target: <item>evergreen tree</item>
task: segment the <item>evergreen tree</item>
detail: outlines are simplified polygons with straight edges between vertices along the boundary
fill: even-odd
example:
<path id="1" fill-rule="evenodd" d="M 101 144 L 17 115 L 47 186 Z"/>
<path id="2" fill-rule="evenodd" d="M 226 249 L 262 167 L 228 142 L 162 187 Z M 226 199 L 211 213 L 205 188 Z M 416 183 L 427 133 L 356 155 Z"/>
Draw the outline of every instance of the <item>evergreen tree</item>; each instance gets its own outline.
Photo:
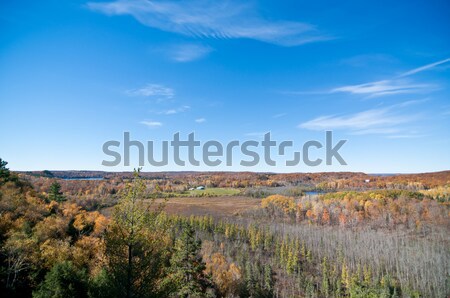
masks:
<path id="1" fill-rule="evenodd" d="M 11 173 L 10 170 L 6 167 L 8 163 L 0 158 L 0 185 L 4 184 L 6 182 L 10 181 L 15 183 L 17 187 L 22 187 L 26 185 L 27 184 L 20 181 L 19 180 L 18 175 L 14 173 Z"/>
<path id="2" fill-rule="evenodd" d="M 0 182 L 5 181 L 10 177 L 10 172 L 8 168 L 6 168 L 6 166 L 8 163 L 0 158 Z"/>
<path id="3" fill-rule="evenodd" d="M 205 264 L 199 254 L 201 247 L 201 241 L 195 238 L 195 231 L 190 224 L 184 224 L 183 227 L 181 236 L 175 242 L 174 251 L 170 261 L 171 266 L 169 278 L 174 290 L 173 296 L 178 297 L 206 297 L 207 290 L 211 283 L 207 276 L 204 274 Z"/>
<path id="4" fill-rule="evenodd" d="M 116 294 L 114 290 L 114 285 L 111 285 L 111 279 L 106 270 L 103 269 L 95 276 L 90 280 L 88 297 L 93 298 L 108 298 L 116 296 Z"/>
<path id="5" fill-rule="evenodd" d="M 327 259 L 328 258 L 324 257 L 321 265 L 322 269 L 322 277 L 321 290 L 324 295 L 324 296 L 328 296 L 329 288 L 329 270 L 328 266 Z"/>
<path id="6" fill-rule="evenodd" d="M 167 249 L 168 235 L 158 219 L 161 210 L 154 211 L 150 209 L 153 201 L 146 202 L 144 201 L 148 196 L 145 183 L 140 179 L 136 170 L 134 179 L 126 188 L 114 211 L 112 223 L 107 230 L 105 237 L 106 252 L 108 264 L 108 272 L 109 283 L 113 289 L 113 297 L 165 297 L 164 289 L 159 286 L 163 275 L 163 267 Z"/>
<path id="7" fill-rule="evenodd" d="M 256 287 L 257 289 L 257 282 L 254 270 L 251 263 L 247 261 L 245 264 L 245 286 L 246 284 L 245 290 L 242 294 L 243 297 L 250 297 L 254 296 L 257 292 Z"/>
<path id="8" fill-rule="evenodd" d="M 263 286 L 264 291 L 267 295 L 265 296 L 269 297 L 273 296 L 274 284 L 273 275 L 273 271 L 271 265 L 268 263 L 267 262 L 264 266 L 264 288 Z"/>
<path id="9" fill-rule="evenodd" d="M 56 181 L 51 184 L 49 191 L 49 196 L 48 196 L 50 201 L 62 202 L 64 199 L 63 193 L 61 191 L 61 185 Z"/>
<path id="10" fill-rule="evenodd" d="M 33 294 L 33 298 L 63 298 L 78 297 L 76 298 L 88 297 L 88 277 L 86 271 L 82 270 L 78 270 L 71 262 L 64 262 L 55 264 L 51 270 L 46 275 L 44 280 Z"/>

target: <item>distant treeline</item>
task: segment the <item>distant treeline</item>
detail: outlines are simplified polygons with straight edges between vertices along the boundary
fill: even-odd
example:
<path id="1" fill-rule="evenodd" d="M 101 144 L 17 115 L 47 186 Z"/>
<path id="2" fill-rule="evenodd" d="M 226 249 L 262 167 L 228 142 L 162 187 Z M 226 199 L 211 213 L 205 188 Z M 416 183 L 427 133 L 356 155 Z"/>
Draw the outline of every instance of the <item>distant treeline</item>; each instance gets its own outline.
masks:
<path id="1" fill-rule="evenodd" d="M 279 186 L 296 186 L 300 185 L 309 186 L 315 186 L 321 189 L 353 189 L 360 188 L 373 189 L 377 188 L 406 189 L 427 189 L 450 184 L 450 171 L 416 174 L 406 174 L 374 175 L 356 172 L 333 172 L 311 173 L 292 173 L 286 174 L 243 172 L 187 172 L 141 172 L 140 176 L 144 179 L 148 179 L 164 181 L 169 181 L 173 184 L 205 185 L 211 187 L 231 187 L 242 188 L 260 186 L 276 187 Z M 38 171 L 18 172 L 19 174 L 30 175 L 37 177 L 58 178 L 63 179 L 78 178 L 131 179 L 133 174 L 129 172 L 78 171 Z"/>

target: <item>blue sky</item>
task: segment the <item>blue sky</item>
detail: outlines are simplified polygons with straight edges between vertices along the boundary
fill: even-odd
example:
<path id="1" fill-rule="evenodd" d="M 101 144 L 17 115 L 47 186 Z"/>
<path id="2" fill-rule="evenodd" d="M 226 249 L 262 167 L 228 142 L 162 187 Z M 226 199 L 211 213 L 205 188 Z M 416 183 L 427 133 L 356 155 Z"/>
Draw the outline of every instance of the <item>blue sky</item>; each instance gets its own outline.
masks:
<path id="1" fill-rule="evenodd" d="M 360 171 L 373 173 L 438 171 L 450 169 L 450 22 L 448 1 L 273 1 L 95 1 L 17 1 L 0 2 L 0 156 L 15 170 L 71 169 L 106 170 L 131 170 L 133 166 L 103 167 L 101 161 L 108 158 L 102 151 L 102 144 L 109 140 L 123 140 L 123 132 L 128 130 L 133 138 L 142 142 L 168 140 L 177 132 L 184 136 L 193 131 L 201 142 L 214 139 L 226 143 L 232 140 L 261 140 L 262 133 L 270 131 L 275 140 L 293 140 L 298 147 L 308 140 L 324 141 L 324 130 L 333 130 L 335 140 L 348 139 L 340 152 L 348 165 L 309 167 L 301 164 L 295 168 L 259 166 L 248 168 L 223 166 L 216 168 L 198 167 L 182 168 L 172 165 L 162 168 L 144 167 L 144 171 L 177 170 L 243 170 L 285 172 Z"/>

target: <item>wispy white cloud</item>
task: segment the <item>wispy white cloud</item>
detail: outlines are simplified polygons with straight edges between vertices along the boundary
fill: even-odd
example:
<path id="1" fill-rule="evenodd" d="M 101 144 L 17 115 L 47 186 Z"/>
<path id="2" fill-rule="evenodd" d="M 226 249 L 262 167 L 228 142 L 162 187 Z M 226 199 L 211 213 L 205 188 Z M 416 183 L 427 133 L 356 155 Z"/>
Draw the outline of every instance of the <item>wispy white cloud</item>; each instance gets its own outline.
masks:
<path id="1" fill-rule="evenodd" d="M 157 121 L 141 121 L 140 123 L 147 126 L 147 127 L 154 128 L 161 127 L 162 125 L 162 123 Z"/>
<path id="2" fill-rule="evenodd" d="M 204 118 L 199 118 L 194 120 L 196 121 L 194 122 L 198 123 L 202 123 L 206 122 L 206 119 Z"/>
<path id="3" fill-rule="evenodd" d="M 298 127 L 311 130 L 343 130 L 353 135 L 359 135 L 378 134 L 387 136 L 402 135 L 408 135 L 403 126 L 404 125 L 420 119 L 419 115 L 414 115 L 407 113 L 401 109 L 414 104 L 419 104 L 425 101 L 408 101 L 402 103 L 383 108 L 373 109 L 351 114 L 343 115 L 331 115 L 321 116 L 300 124 Z"/>
<path id="4" fill-rule="evenodd" d="M 357 95 L 363 95 L 367 98 L 379 97 L 383 96 L 403 94 L 417 94 L 431 92 L 439 89 L 439 86 L 435 84 L 423 83 L 415 83 L 412 79 L 407 77 L 432 68 L 436 67 L 445 63 L 450 62 L 450 58 L 446 59 L 422 66 L 403 73 L 398 76 L 383 80 L 353 85 L 345 85 L 328 90 L 314 91 L 285 91 L 280 93 L 287 95 L 323 95 L 337 93 L 347 93 Z"/>
<path id="5" fill-rule="evenodd" d="M 404 139 L 419 138 L 427 136 L 423 134 L 410 133 L 408 134 L 404 134 L 390 135 L 386 136 L 386 138 L 391 139 Z"/>
<path id="6" fill-rule="evenodd" d="M 340 129 L 359 130 L 367 129 L 375 127 L 391 126 L 411 121 L 409 117 L 404 116 L 392 115 L 389 113 L 389 109 L 372 109 L 366 111 L 344 116 L 338 116 L 332 115 L 326 116 L 322 116 L 301 124 L 299 127 L 314 130 Z"/>
<path id="7" fill-rule="evenodd" d="M 428 70 L 440 65 L 443 64 L 450 62 L 450 58 L 448 58 L 436 62 L 425 65 L 411 70 L 403 73 L 399 76 L 402 77 L 409 76 L 414 74 Z"/>
<path id="8" fill-rule="evenodd" d="M 276 114 L 271 117 L 275 119 L 286 116 L 288 114 L 286 113 L 278 113 L 280 114 Z"/>
<path id="9" fill-rule="evenodd" d="M 383 80 L 379 81 L 356 85 L 351 85 L 335 88 L 330 91 L 332 93 L 341 92 L 345 92 L 355 94 L 367 95 L 369 97 L 375 97 L 387 95 L 415 93 L 425 92 L 436 87 L 430 84 L 418 84 L 410 83 L 406 81 L 402 80 Z"/>
<path id="10" fill-rule="evenodd" d="M 168 49 L 168 54 L 170 59 L 177 62 L 188 62 L 200 59 L 206 56 L 214 50 L 211 47 L 197 44 L 183 44 L 175 46 Z"/>
<path id="11" fill-rule="evenodd" d="M 332 89 L 330 93 L 339 92 L 346 92 L 354 94 L 363 94 L 369 97 L 375 97 L 389 95 L 411 93 L 419 93 L 431 91 L 437 89 L 437 85 L 427 84 L 422 84 L 412 83 L 404 78 L 436 67 L 445 63 L 450 62 L 450 58 L 445 59 L 419 67 L 403 73 L 397 77 L 390 79 L 356 85 L 352 85 L 344 86 Z"/>
<path id="12" fill-rule="evenodd" d="M 335 88 L 330 91 L 331 93 L 338 92 L 346 92 L 354 94 L 363 94 L 369 97 L 375 97 L 379 96 L 409 93 L 416 93 L 432 91 L 437 89 L 437 85 L 427 84 L 417 84 L 401 78 L 410 76 L 420 72 L 428 70 L 445 63 L 450 62 L 450 58 L 449 58 L 432 63 L 407 71 L 392 79 L 379 81 L 356 85 L 351 85 Z"/>
<path id="13" fill-rule="evenodd" d="M 180 113 L 188 111 L 191 107 L 187 105 L 186 105 L 176 108 L 166 110 L 157 112 L 157 114 L 171 115 Z"/>
<path id="14" fill-rule="evenodd" d="M 421 104 L 430 101 L 430 98 L 422 98 L 424 99 L 412 100 L 411 100 L 399 103 L 392 106 L 392 107 L 396 108 L 400 108 L 407 107 L 418 104 Z"/>
<path id="15" fill-rule="evenodd" d="M 173 98 L 175 95 L 175 91 L 171 88 L 158 84 L 148 84 L 142 88 L 127 90 L 125 93 L 130 96 L 134 96 L 151 97 L 156 98 L 160 100 Z"/>
<path id="16" fill-rule="evenodd" d="M 177 112 L 177 110 L 175 109 L 172 109 L 162 112 L 162 114 L 170 115 L 172 114 L 176 114 Z"/>
<path id="17" fill-rule="evenodd" d="M 111 2 L 90 2 L 86 5 L 89 9 L 109 15 L 131 15 L 138 21 L 146 26 L 191 37 L 222 39 L 246 38 L 284 46 L 293 46 L 332 39 L 331 37 L 320 32 L 315 26 L 305 23 L 290 21 L 273 21 L 256 14 L 256 8 L 248 3 L 235 0 L 216 1 L 210 0 L 176 1 L 172 0 L 160 1 L 136 0 L 119 0 Z"/>

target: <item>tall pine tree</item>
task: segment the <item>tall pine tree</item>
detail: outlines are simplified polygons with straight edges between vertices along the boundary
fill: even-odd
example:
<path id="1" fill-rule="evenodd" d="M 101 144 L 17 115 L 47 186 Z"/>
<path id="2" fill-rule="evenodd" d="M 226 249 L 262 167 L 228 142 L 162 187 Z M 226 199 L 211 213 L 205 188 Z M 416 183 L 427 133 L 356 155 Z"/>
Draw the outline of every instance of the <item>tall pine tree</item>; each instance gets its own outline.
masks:
<path id="1" fill-rule="evenodd" d="M 61 185 L 56 181 L 52 183 L 51 187 L 50 185 L 49 196 L 49 200 L 52 201 L 60 202 L 64 200 L 64 197 L 62 192 L 61 191 Z"/>
<path id="2" fill-rule="evenodd" d="M 183 224 L 181 236 L 175 241 L 174 251 L 170 261 L 170 270 L 169 279 L 174 291 L 171 296 L 178 297 L 208 297 L 207 292 L 211 285 L 211 282 L 204 272 L 205 268 L 205 264 L 200 255 L 201 241 L 196 239 L 194 230 L 190 224 Z"/>
<path id="3" fill-rule="evenodd" d="M 154 200 L 145 201 L 148 196 L 145 184 L 136 170 L 134 180 L 127 187 L 114 211 L 112 223 L 105 234 L 106 253 L 108 260 L 108 275 L 111 287 L 114 288 L 114 297 L 167 297 L 165 289 L 160 286 L 163 275 L 163 271 L 169 238 L 166 230 L 159 221 L 160 208 L 150 208 Z"/>

